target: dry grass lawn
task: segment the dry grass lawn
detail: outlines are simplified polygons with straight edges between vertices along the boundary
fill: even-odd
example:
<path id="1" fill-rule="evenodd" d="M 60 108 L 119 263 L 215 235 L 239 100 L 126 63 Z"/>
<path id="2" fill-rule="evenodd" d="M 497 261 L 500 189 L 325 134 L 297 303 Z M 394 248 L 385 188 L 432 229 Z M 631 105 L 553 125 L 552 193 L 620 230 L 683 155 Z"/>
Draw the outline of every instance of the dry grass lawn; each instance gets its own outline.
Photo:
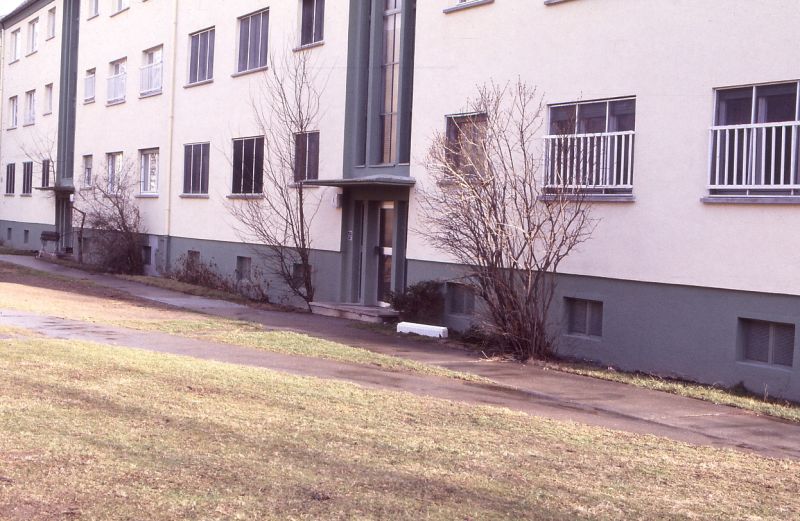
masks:
<path id="1" fill-rule="evenodd" d="M 63 519 L 119 520 L 326 519 L 743 519 L 800 519 L 800 463 L 759 458 L 742 452 L 695 447 L 662 439 L 538 419 L 499 409 L 472 406 L 396 393 L 363 390 L 353 385 L 283 375 L 279 373 L 98 345 L 21 336 L 7 329 L 0 344 L 0 519 L 12 521 Z"/>
<path id="2" fill-rule="evenodd" d="M 350 363 L 375 366 L 392 371 L 402 371 L 474 381 L 489 382 L 485 378 L 418 362 L 324 340 L 297 333 L 280 331 L 265 331 L 260 325 L 185 311 L 135 298 L 127 294 L 84 281 L 61 277 L 0 262 L 0 308 L 11 309 L 74 320 L 147 331 L 154 331 L 240 346 L 256 348 L 284 354 L 314 357 Z"/>

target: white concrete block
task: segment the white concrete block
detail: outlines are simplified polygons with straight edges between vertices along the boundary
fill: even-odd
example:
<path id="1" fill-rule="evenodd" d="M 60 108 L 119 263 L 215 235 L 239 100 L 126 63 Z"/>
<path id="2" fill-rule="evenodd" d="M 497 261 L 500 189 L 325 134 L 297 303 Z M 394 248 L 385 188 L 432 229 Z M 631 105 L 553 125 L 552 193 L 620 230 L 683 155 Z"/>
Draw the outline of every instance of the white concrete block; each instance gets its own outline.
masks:
<path id="1" fill-rule="evenodd" d="M 448 338 L 448 329 L 444 327 L 413 323 L 409 322 L 400 322 L 397 326 L 397 333 L 411 333 L 429 337 L 440 338 Z"/>

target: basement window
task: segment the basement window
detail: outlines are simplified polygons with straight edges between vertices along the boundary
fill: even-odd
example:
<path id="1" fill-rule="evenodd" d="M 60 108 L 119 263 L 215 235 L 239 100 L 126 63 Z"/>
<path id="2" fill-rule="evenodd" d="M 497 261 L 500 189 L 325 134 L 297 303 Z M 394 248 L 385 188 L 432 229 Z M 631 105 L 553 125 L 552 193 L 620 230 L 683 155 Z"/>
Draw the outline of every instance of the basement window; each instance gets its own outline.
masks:
<path id="1" fill-rule="evenodd" d="M 236 256 L 236 278 L 237 282 L 247 281 L 251 280 L 251 271 L 252 261 L 251 257 Z"/>
<path id="2" fill-rule="evenodd" d="M 453 283 L 446 283 L 446 301 L 448 314 L 455 315 L 472 315 L 474 311 L 475 298 L 473 289 L 465 284 Z"/>
<path id="3" fill-rule="evenodd" d="M 795 345 L 795 326 L 791 324 L 746 319 L 740 318 L 740 343 L 744 360 L 754 362 L 786 367 L 793 367 Z"/>
<path id="4" fill-rule="evenodd" d="M 567 311 L 567 330 L 568 334 L 600 338 L 603 334 L 603 303 L 599 301 L 571 298 L 566 298 L 565 300 Z"/>

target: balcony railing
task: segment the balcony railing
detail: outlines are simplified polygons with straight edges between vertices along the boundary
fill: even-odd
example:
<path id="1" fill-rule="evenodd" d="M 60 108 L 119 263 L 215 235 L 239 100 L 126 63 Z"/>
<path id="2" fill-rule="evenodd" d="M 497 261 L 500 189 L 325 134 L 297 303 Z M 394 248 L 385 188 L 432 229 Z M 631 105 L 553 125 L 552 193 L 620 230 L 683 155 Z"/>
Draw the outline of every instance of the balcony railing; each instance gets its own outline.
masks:
<path id="1" fill-rule="evenodd" d="M 633 186 L 634 152 L 635 131 L 591 134 L 561 135 L 545 136 L 545 188 L 550 191 L 567 189 L 584 190 L 591 193 L 606 194 L 622 194 L 631 193 Z"/>
<path id="2" fill-rule="evenodd" d="M 162 86 L 163 62 L 159 62 L 143 66 L 140 69 L 140 95 L 146 95 L 161 92 Z"/>
<path id="3" fill-rule="evenodd" d="M 712 195 L 800 195 L 800 184 L 798 180 L 798 143 L 800 122 L 786 122 L 712 127 L 710 143 L 710 172 L 709 189 Z"/>
<path id="4" fill-rule="evenodd" d="M 107 99 L 108 103 L 114 103 L 124 101 L 126 97 L 126 73 L 122 73 L 117 75 L 109 77 L 107 81 Z"/>

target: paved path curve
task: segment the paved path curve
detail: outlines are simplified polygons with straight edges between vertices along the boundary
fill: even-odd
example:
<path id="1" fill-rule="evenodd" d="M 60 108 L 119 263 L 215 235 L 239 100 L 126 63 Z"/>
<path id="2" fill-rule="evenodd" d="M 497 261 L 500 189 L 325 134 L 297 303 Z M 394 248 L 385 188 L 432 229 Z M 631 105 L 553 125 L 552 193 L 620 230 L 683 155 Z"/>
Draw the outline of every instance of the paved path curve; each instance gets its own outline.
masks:
<path id="1" fill-rule="evenodd" d="M 444 344 L 402 339 L 355 327 L 350 321 L 306 314 L 265 311 L 207 298 L 189 296 L 109 276 L 91 274 L 31 258 L 0 255 L 0 260 L 110 287 L 141 298 L 199 312 L 262 323 L 267 329 L 296 331 L 391 355 L 412 359 L 486 377 L 500 384 L 495 386 L 396 372 L 375 367 L 287 355 L 157 333 L 116 328 L 0 309 L 0 325 L 23 327 L 57 338 L 78 339 L 278 370 L 290 373 L 349 381 L 366 387 L 406 391 L 416 394 L 480 404 L 501 406 L 548 418 L 573 421 L 632 432 L 664 436 L 689 443 L 744 449 L 768 456 L 800 459 L 800 425 L 754 414 L 743 410 L 613 382 L 552 371 L 521 364 L 482 361 L 472 353 Z"/>

